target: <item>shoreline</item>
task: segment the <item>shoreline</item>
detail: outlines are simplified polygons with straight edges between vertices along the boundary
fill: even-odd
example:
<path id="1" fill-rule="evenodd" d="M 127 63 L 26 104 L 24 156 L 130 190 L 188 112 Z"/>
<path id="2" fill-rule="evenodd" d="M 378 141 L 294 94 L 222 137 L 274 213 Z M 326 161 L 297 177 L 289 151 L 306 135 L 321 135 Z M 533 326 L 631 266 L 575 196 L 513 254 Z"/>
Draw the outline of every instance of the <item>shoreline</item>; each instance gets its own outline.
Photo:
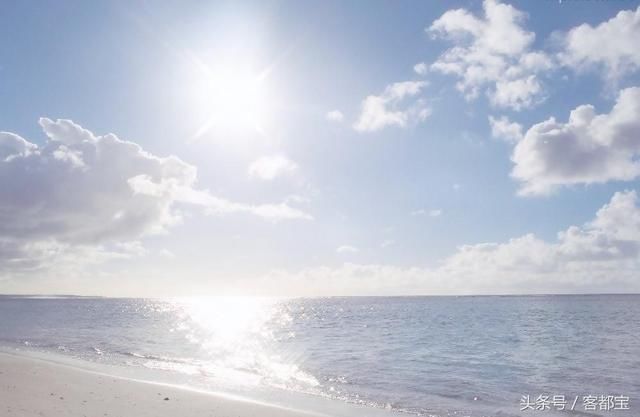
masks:
<path id="1" fill-rule="evenodd" d="M 287 407 L 224 394 L 203 391 L 162 383 L 130 379 L 101 373 L 28 356 L 0 351 L 0 415 L 27 417 L 47 416 L 52 417 L 126 416 L 145 417 L 183 416 L 240 417 L 260 416 L 267 417 L 326 417 L 334 414 Z M 363 409 L 361 413 L 351 415 L 365 415 Z"/>

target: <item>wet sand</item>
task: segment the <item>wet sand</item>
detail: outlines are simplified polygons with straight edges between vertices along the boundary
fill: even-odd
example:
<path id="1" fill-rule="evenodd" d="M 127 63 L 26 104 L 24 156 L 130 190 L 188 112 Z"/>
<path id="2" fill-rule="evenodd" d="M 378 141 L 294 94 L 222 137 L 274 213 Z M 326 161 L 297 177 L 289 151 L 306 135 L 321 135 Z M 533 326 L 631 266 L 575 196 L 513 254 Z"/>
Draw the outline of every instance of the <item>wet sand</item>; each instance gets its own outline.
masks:
<path id="1" fill-rule="evenodd" d="M 34 417 L 177 417 L 201 416 L 206 417 L 301 417 L 318 416 L 322 414 L 289 409 L 262 403 L 241 400 L 221 395 L 197 392 L 181 388 L 126 379 L 100 374 L 42 360 L 10 354 L 0 353 L 0 416 Z"/>

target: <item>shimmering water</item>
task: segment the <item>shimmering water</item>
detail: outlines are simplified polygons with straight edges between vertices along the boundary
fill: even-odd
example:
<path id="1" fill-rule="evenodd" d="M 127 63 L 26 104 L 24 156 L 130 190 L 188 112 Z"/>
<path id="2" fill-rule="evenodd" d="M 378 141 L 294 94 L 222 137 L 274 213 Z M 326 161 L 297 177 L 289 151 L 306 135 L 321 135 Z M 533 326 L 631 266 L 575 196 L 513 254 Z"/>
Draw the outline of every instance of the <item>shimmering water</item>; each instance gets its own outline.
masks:
<path id="1" fill-rule="evenodd" d="M 175 300 L 0 297 L 0 344 L 6 348 L 51 353 L 129 371 L 139 371 L 149 378 L 214 390 L 250 394 L 285 391 L 420 415 L 453 416 L 496 416 L 557 415 L 565 413 L 551 409 L 542 411 L 520 410 L 522 395 L 564 395 L 569 403 L 578 395 L 575 412 L 597 415 L 637 416 L 640 409 L 640 296 L 599 295 L 589 296 L 334 298 L 300 299 L 211 298 Z M 630 410 L 584 410 L 584 396 L 628 395 Z"/>

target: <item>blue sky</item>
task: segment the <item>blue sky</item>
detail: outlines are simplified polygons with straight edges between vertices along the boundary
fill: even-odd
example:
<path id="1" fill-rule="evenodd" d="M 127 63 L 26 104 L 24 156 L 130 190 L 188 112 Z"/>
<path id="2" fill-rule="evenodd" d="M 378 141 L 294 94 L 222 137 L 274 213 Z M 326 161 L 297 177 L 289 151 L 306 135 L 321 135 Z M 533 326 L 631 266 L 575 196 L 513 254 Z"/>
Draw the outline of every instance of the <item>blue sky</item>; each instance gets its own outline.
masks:
<path id="1" fill-rule="evenodd" d="M 637 291 L 640 225 L 636 220 L 637 159 L 640 152 L 640 129 L 613 116 L 584 133 L 579 126 L 569 132 L 570 139 L 543 136 L 529 129 L 553 117 L 562 125 L 577 106 L 592 104 L 596 114 L 610 114 L 622 91 L 628 90 L 630 119 L 640 120 L 633 87 L 640 86 L 640 48 L 629 46 L 629 36 L 640 34 L 639 1 L 407 2 L 236 2 L 142 3 L 118 2 L 14 3 L 4 9 L 0 41 L 0 128 L 51 152 L 6 153 L 2 187 L 4 229 L 0 291 L 126 295 L 167 295 L 200 293 L 315 294 L 495 293 Z M 198 173 L 193 181 L 185 174 L 151 173 L 123 157 L 115 157 L 98 177 L 76 139 L 81 125 L 97 138 L 112 133 L 157 157 L 175 156 Z M 614 193 L 620 193 L 620 208 L 630 209 L 627 223 L 609 227 L 593 220 L 604 205 L 614 206 Z M 504 139 L 488 118 L 520 125 L 521 137 Z M 472 52 L 482 81 L 443 70 L 443 63 L 469 69 Z M 31 178 L 30 158 L 44 171 L 63 159 L 69 165 L 58 173 Z M 557 234 L 574 226 L 580 228 L 579 240 L 558 241 Z M 58 118 L 72 120 L 57 140 L 51 132 Z M 581 153 L 584 141 L 595 141 L 598 147 L 591 156 Z M 559 146 L 548 155 L 540 147 L 552 139 Z M 518 247 L 518 238 L 533 234 L 536 241 Z M 540 60 L 528 67 L 521 63 L 526 53 Z M 129 176 L 148 175 L 149 182 L 131 182 Z M 461 245 L 469 245 L 472 259 L 462 258 Z M 50 197 L 73 193 L 68 203 Z M 629 163 L 628 171 L 617 170 L 620 159 Z M 128 229 L 117 222 L 131 214 Z M 497 58 L 506 65 L 492 73 Z M 487 17 L 492 6 L 497 12 L 493 22 Z M 52 119 L 49 130 L 38 119 Z M 637 236 L 620 234 L 638 228 Z M 585 248 L 584 240 L 599 242 Z M 455 56 L 455 47 L 468 49 Z"/>

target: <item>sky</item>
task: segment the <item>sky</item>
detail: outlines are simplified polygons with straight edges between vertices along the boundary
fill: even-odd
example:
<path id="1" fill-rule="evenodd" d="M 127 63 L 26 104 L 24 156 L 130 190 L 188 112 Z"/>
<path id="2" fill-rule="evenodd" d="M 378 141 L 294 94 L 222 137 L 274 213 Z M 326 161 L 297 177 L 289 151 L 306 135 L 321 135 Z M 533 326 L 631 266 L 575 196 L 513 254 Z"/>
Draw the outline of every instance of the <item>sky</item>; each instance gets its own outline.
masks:
<path id="1" fill-rule="evenodd" d="M 640 292 L 640 195 L 640 2 L 630 0 L 496 1 L 409 1 L 101 2 L 13 2 L 3 7 L 0 45 L 0 292 L 120 296 L 245 295 L 312 296 L 341 295 L 433 295 Z"/>

